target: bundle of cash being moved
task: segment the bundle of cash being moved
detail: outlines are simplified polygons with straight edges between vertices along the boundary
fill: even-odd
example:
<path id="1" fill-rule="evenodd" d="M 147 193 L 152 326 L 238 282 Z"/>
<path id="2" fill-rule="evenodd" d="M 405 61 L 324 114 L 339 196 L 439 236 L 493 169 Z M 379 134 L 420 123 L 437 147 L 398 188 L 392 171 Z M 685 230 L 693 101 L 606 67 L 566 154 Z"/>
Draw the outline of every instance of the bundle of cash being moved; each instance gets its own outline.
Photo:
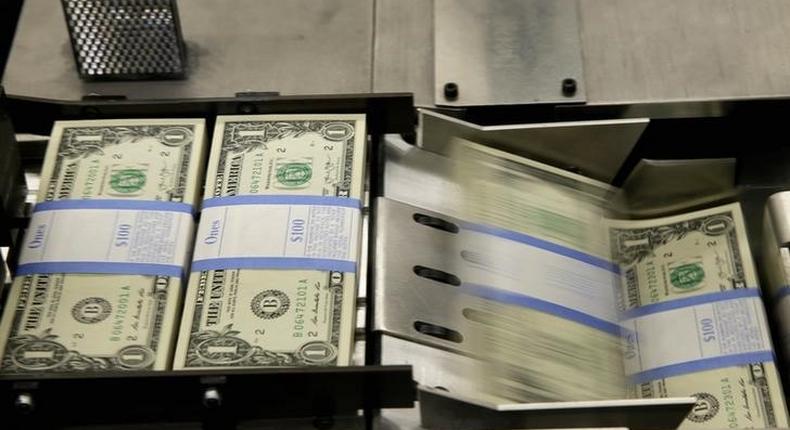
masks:
<path id="1" fill-rule="evenodd" d="M 349 365 L 353 343 L 357 257 L 360 238 L 360 213 L 363 188 L 366 136 L 364 115 L 283 115 L 279 116 L 218 116 L 209 163 L 203 206 L 174 364 L 175 369 L 230 368 L 317 365 Z"/>
<path id="2" fill-rule="evenodd" d="M 626 395 L 616 303 L 617 266 L 610 261 L 604 225 L 607 199 L 614 189 L 605 184 L 540 163 L 460 139 L 455 139 L 449 154 L 457 165 L 453 171 L 459 194 L 458 211 L 465 220 L 465 226 L 455 237 L 446 255 L 453 256 L 452 270 L 462 281 L 461 291 L 474 299 L 460 296 L 463 317 L 478 336 L 469 336 L 471 352 L 490 364 L 480 367 L 479 379 L 485 381 L 487 394 L 512 401 L 528 402 L 618 399 Z"/>
<path id="3" fill-rule="evenodd" d="M 609 232 L 615 261 L 621 265 L 621 303 L 623 314 L 625 368 L 633 384 L 633 394 L 640 398 L 692 396 L 697 398 L 697 403 L 683 424 L 682 428 L 747 428 L 788 427 L 787 412 L 768 327 L 746 234 L 743 216 L 737 203 L 670 217 L 639 221 L 610 221 Z"/>
<path id="4" fill-rule="evenodd" d="M 191 244 L 193 229 L 193 205 L 198 201 L 202 175 L 205 125 L 203 119 L 141 119 L 133 120 L 67 121 L 55 123 L 44 162 L 38 199 L 22 248 L 20 261 L 0 327 L 0 344 L 3 348 L 1 373 L 15 373 L 164 369 L 169 367 L 174 344 L 183 277 Z"/>
<path id="5" fill-rule="evenodd" d="M 485 306 L 463 315 L 474 319 L 484 332 L 483 357 L 499 365 L 488 380 L 490 395 L 523 401 L 546 399 L 568 400 L 615 392 L 617 378 L 600 376 L 615 374 L 616 365 L 601 366 L 594 377 L 574 376 L 577 370 L 594 368 L 578 356 L 611 357 L 611 344 L 604 335 L 608 325 L 618 325 L 622 342 L 621 364 L 632 395 L 641 398 L 694 396 L 699 400 L 683 425 L 688 428 L 759 428 L 788 426 L 787 413 L 740 205 L 733 204 L 675 216 L 638 221 L 603 219 L 599 193 L 563 172 L 526 173 L 527 161 L 459 139 L 451 154 L 467 168 L 457 170 L 463 216 L 484 226 L 472 228 L 489 235 L 477 239 L 473 245 L 463 243 L 454 253 L 470 264 L 461 277 L 464 291 L 488 300 Z M 607 313 L 607 286 L 615 288 L 618 294 Z M 560 329 L 549 317 L 577 323 L 576 327 Z M 576 298 L 558 296 L 559 291 L 577 289 Z M 621 282 L 606 282 L 607 269 Z M 601 245 L 608 242 L 611 252 L 601 252 Z M 593 390 L 588 387 L 595 378 L 601 379 Z M 586 333 L 597 327 L 598 338 Z M 488 236 L 497 236 L 508 241 L 494 241 Z M 463 285 L 471 278 L 476 285 Z"/>

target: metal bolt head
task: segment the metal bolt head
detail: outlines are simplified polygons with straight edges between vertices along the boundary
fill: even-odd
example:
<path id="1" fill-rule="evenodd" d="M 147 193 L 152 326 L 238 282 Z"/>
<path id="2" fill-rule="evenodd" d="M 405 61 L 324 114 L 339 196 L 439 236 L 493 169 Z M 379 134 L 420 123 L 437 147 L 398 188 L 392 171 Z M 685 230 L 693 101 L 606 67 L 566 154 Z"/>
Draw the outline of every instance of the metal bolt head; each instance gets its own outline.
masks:
<path id="1" fill-rule="evenodd" d="M 213 409 L 220 407 L 222 403 L 222 398 L 220 393 L 217 389 L 212 387 L 205 390 L 203 396 L 203 403 L 206 408 Z"/>
<path id="2" fill-rule="evenodd" d="M 447 100 L 454 100 L 458 98 L 459 92 L 459 88 L 457 84 L 453 82 L 449 82 L 444 85 L 444 95 Z"/>
<path id="3" fill-rule="evenodd" d="M 22 414 L 28 414 L 34 411 L 34 401 L 32 395 L 25 393 L 21 393 L 16 396 L 14 404 L 17 411 Z"/>
<path id="4" fill-rule="evenodd" d="M 565 97 L 570 97 L 576 94 L 577 88 L 577 83 L 575 79 L 571 78 L 567 78 L 562 81 L 562 92 Z"/>

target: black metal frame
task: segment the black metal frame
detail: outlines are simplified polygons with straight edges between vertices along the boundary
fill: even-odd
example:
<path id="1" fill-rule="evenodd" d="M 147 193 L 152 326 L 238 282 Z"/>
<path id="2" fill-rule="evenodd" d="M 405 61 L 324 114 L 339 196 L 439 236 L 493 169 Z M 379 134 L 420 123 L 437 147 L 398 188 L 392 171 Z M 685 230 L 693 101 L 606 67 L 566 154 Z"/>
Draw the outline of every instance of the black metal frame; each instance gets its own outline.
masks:
<path id="1" fill-rule="evenodd" d="M 435 110 L 446 115 L 453 116 L 480 125 L 518 124 L 635 118 L 649 118 L 654 120 L 687 118 L 717 118 L 737 116 L 776 116 L 790 113 L 790 97 L 774 97 L 772 98 L 727 99 L 696 101 L 667 101 L 590 105 L 582 103 L 502 105 L 494 106 L 472 106 L 456 108 L 442 107 Z"/>
<path id="2" fill-rule="evenodd" d="M 368 411 L 381 408 L 412 407 L 415 395 L 410 366 L 364 366 L 360 367 L 329 367 L 183 372 L 139 372 L 99 374 L 8 376 L 0 377 L 0 411 L 4 424 L 24 428 L 48 428 L 72 425 L 149 423 L 154 422 L 202 422 L 205 428 L 232 428 L 240 421 L 263 418 L 306 417 L 328 420 L 335 416 L 355 415 L 359 408 Z"/>
<path id="3" fill-rule="evenodd" d="M 9 117 L 3 110 L 4 95 L 0 86 L 0 246 L 10 246 L 13 242 L 11 230 L 15 220 L 23 216 L 24 202 L 27 192 L 23 175 L 19 151 L 15 141 L 14 130 Z M 0 276 L 1 281 L 4 276 Z"/>
<path id="4" fill-rule="evenodd" d="M 239 421 L 286 417 L 316 418 L 318 427 L 331 426 L 333 416 L 355 416 L 358 410 L 364 410 L 366 424 L 370 426 L 374 411 L 379 408 L 412 407 L 416 398 L 416 387 L 412 379 L 411 366 L 381 366 L 372 364 L 364 366 L 202 371 L 175 371 L 67 374 L 13 375 L 0 376 L 0 414 L 11 428 L 49 428 L 69 425 L 178 422 L 202 422 L 204 428 L 234 428 Z M 373 144 L 371 159 L 377 159 L 379 136 L 384 133 L 413 133 L 415 120 L 412 96 L 408 94 L 379 94 L 312 96 L 283 96 L 253 93 L 231 98 L 184 100 L 130 101 L 122 97 L 101 97 L 72 102 L 9 96 L 0 100 L 0 121 L 13 124 L 17 132 L 48 134 L 54 121 L 71 119 L 184 117 L 205 117 L 210 134 L 216 115 L 235 114 L 298 113 L 366 113 L 368 129 Z M 40 161 L 44 156 L 45 143 L 23 148 L 23 158 Z M 12 236 L 12 231 L 25 225 L 26 217 L 0 223 L 0 232 Z M 376 177 L 377 163 L 371 163 L 371 177 Z"/>
<path id="5" fill-rule="evenodd" d="M 8 58 L 22 6 L 22 0 L 0 0 L 0 78 L 2 78 L 3 72 Z"/>
<path id="6" fill-rule="evenodd" d="M 281 96 L 276 93 L 239 93 L 236 97 L 159 100 L 129 100 L 124 96 L 87 96 L 80 101 L 53 100 L 7 95 L 6 107 L 17 132 L 48 134 L 54 120 L 82 119 L 160 117 L 201 117 L 210 119 L 218 115 L 232 115 L 306 113 L 366 113 L 368 133 L 372 135 L 387 133 L 413 133 L 415 120 L 413 98 L 410 93 L 393 93 L 334 95 Z"/>

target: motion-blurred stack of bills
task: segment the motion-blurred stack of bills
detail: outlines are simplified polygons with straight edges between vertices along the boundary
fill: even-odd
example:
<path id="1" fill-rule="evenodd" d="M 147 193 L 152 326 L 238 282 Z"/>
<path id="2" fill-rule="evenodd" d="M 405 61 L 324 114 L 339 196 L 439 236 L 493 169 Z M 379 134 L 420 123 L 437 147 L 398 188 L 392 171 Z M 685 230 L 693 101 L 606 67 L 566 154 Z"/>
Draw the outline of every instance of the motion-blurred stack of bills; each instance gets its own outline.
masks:
<path id="1" fill-rule="evenodd" d="M 457 138 L 449 155 L 455 163 L 452 179 L 458 186 L 458 213 L 465 225 L 449 253 L 462 256 L 456 266 L 458 276 L 465 280 L 461 290 L 478 299 L 465 305 L 462 317 L 478 330 L 476 352 L 492 365 L 481 367 L 480 379 L 487 381 L 488 395 L 519 402 L 610 399 L 624 397 L 626 392 L 616 305 L 617 267 L 609 261 L 604 224 L 608 211 L 605 204 L 615 189 L 597 181 Z"/>
<path id="2" fill-rule="evenodd" d="M 470 253 L 467 245 L 454 249 L 478 275 L 474 285 L 463 285 L 464 292 L 487 299 L 480 309 L 465 310 L 463 317 L 478 323 L 483 331 L 478 353 L 497 366 L 487 366 L 486 385 L 492 395 L 518 401 L 577 400 L 613 397 L 621 383 L 637 398 L 694 396 L 698 401 L 682 426 L 688 428 L 758 428 L 787 426 L 787 412 L 740 206 L 732 204 L 669 217 L 644 220 L 614 220 L 607 212 L 607 187 L 549 167 L 535 173 L 538 163 L 458 139 L 449 155 L 461 168 L 455 168 L 460 216 L 477 230 L 498 240 L 478 240 L 476 252 Z M 619 348 L 617 359 L 605 364 L 599 362 Z"/>

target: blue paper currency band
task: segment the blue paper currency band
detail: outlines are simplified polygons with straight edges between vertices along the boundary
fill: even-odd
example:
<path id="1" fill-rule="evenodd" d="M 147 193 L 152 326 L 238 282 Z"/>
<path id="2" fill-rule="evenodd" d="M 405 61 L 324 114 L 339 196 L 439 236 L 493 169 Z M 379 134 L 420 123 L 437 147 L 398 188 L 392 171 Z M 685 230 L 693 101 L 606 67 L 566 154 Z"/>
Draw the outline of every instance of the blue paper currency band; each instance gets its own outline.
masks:
<path id="1" fill-rule="evenodd" d="M 784 298 L 785 297 L 790 296 L 790 286 L 781 286 L 775 294 L 773 299 L 777 301 Z"/>
<path id="2" fill-rule="evenodd" d="M 467 223 L 460 224 L 464 229 L 490 235 L 531 246 L 560 255 L 601 268 L 616 274 L 620 273 L 619 266 L 614 263 L 598 257 L 554 243 L 521 233 L 486 225 Z"/>
<path id="3" fill-rule="evenodd" d="M 186 203 L 178 202 L 147 200 L 105 199 L 67 199 L 65 200 L 38 202 L 33 209 L 34 213 L 38 212 L 60 210 L 89 209 L 128 210 L 139 210 L 156 211 L 179 212 L 193 214 L 193 206 Z"/>
<path id="4" fill-rule="evenodd" d="M 692 373 L 720 368 L 743 365 L 753 363 L 767 362 L 774 361 L 775 357 L 773 351 L 759 351 L 755 352 L 738 354 L 696 360 L 665 366 L 634 374 L 629 376 L 632 383 L 637 384 L 684 374 Z"/>
<path id="5" fill-rule="evenodd" d="M 760 297 L 760 292 L 759 288 L 740 288 L 737 289 L 705 294 L 686 298 L 672 300 L 643 306 L 624 312 L 621 319 L 630 319 L 661 312 L 703 304 L 735 299 L 753 297 Z"/>
<path id="6" fill-rule="evenodd" d="M 202 208 L 204 209 L 214 207 L 244 205 L 305 205 L 328 206 L 337 206 L 361 209 L 361 203 L 359 199 L 333 196 L 293 195 L 240 195 L 238 196 L 230 196 L 210 198 L 203 201 Z"/>
<path id="7" fill-rule="evenodd" d="M 502 303 L 525 307 L 550 314 L 561 318 L 579 323 L 587 326 L 616 336 L 620 335 L 621 329 L 620 325 L 567 307 L 525 295 L 502 290 L 482 285 L 474 284 L 463 284 L 460 289 L 466 293 L 486 299 Z"/>
<path id="8" fill-rule="evenodd" d="M 355 273 L 357 269 L 357 264 L 351 261 L 330 259 L 310 258 L 286 257 L 233 257 L 229 258 L 216 258 L 197 260 L 193 261 L 191 269 L 193 273 L 205 270 L 236 269 L 281 269 L 333 271 L 351 273 Z"/>
<path id="9" fill-rule="evenodd" d="M 17 269 L 16 275 L 44 274 L 51 273 L 107 274 L 138 275 L 183 277 L 183 268 L 178 265 L 143 263 L 87 262 L 37 262 L 33 263 L 20 264 Z"/>

